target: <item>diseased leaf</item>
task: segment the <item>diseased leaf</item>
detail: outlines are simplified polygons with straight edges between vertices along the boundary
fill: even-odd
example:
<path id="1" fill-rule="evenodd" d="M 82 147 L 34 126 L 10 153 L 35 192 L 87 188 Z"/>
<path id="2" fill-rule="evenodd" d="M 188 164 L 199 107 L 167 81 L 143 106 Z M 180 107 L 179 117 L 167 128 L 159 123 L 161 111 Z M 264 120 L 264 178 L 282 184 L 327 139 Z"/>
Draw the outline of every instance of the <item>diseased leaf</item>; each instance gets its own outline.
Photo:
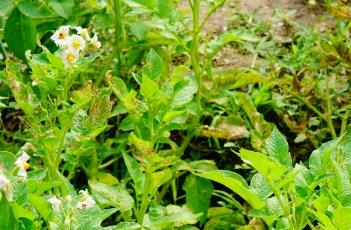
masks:
<path id="1" fill-rule="evenodd" d="M 152 48 L 146 56 L 146 64 L 143 68 L 143 74 L 147 76 L 151 79 L 154 80 L 158 80 L 164 70 L 164 66 L 163 61 L 160 55 L 153 49 Z"/>

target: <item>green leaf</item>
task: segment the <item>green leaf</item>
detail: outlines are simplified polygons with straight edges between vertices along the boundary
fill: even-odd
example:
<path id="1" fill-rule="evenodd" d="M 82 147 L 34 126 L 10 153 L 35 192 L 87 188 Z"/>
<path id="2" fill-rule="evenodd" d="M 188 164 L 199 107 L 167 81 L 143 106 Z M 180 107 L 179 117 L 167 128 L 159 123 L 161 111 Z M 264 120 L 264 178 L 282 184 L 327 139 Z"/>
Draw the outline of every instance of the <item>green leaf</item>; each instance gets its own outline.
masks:
<path id="1" fill-rule="evenodd" d="M 149 212 L 144 218 L 143 227 L 146 227 L 148 229 L 174 229 L 176 226 L 178 230 L 179 227 L 191 224 L 195 224 L 198 220 L 198 216 L 194 214 L 185 206 L 181 207 L 174 205 L 169 205 L 164 207 L 163 207 L 154 203 L 150 205 Z"/>
<path id="2" fill-rule="evenodd" d="M 151 101 L 155 99 L 159 94 L 159 88 L 158 84 L 154 81 L 152 80 L 148 77 L 144 75 L 142 78 L 142 82 L 140 90 L 141 94 L 145 97 L 146 100 Z"/>
<path id="3" fill-rule="evenodd" d="M 265 209 L 250 209 L 248 214 L 250 217 L 254 217 L 259 218 L 265 221 L 267 225 L 271 226 L 277 219 L 277 217 L 276 216 L 272 216 L 269 211 L 268 208 L 263 208 Z"/>
<path id="4" fill-rule="evenodd" d="M 260 173 L 264 176 L 267 181 L 274 181 L 280 179 L 287 170 L 288 169 L 284 166 L 271 159 L 266 155 L 257 152 L 251 151 L 245 149 L 241 149 L 239 154 L 238 154 L 244 162 L 252 166 L 253 167 Z"/>
<path id="5" fill-rule="evenodd" d="M 97 181 L 89 180 L 89 186 L 91 187 L 93 195 L 101 206 L 105 207 L 109 207 L 111 206 L 116 208 L 122 212 L 125 212 L 131 210 L 134 206 L 134 201 L 133 199 L 127 190 L 121 185 L 108 185 Z"/>
<path id="6" fill-rule="evenodd" d="M 332 230 L 337 230 L 337 229 L 333 224 L 331 220 L 330 220 L 328 216 L 323 213 L 314 211 L 315 210 L 309 209 L 308 208 L 309 212 L 311 212 L 315 217 L 316 215 L 316 217 L 321 224 L 324 225 L 325 229 Z"/>
<path id="7" fill-rule="evenodd" d="M 33 206 L 37 211 L 40 215 L 46 222 L 49 221 L 52 211 L 50 204 L 43 198 L 39 196 L 31 194 L 30 193 L 28 197 L 29 199 L 29 200 Z"/>
<path id="8" fill-rule="evenodd" d="M 238 30 L 233 30 L 227 31 L 219 36 L 217 39 L 213 40 L 208 44 L 208 48 L 207 53 L 208 51 L 210 60 L 212 60 L 219 51 L 226 45 L 232 42 L 243 43 L 244 41 L 253 42 L 257 42 L 260 40 L 259 39 L 255 34 L 251 34 L 246 31 L 248 30 L 236 29 Z"/>
<path id="9" fill-rule="evenodd" d="M 198 88 L 196 81 L 194 77 L 189 75 L 185 77 L 185 81 L 179 83 L 175 85 L 175 91 L 172 102 L 171 101 L 171 106 L 174 107 L 180 106 L 189 103 L 193 98 L 195 93 L 197 92 Z"/>
<path id="10" fill-rule="evenodd" d="M 322 195 L 316 198 L 313 202 L 314 207 L 315 207 L 318 212 L 323 213 L 327 211 L 329 204 L 330 206 L 330 201 L 328 197 L 322 194 Z"/>
<path id="11" fill-rule="evenodd" d="M 22 14 L 16 7 L 12 12 L 7 20 L 5 27 L 5 40 L 9 47 L 15 54 L 17 56 L 25 60 L 25 54 L 26 50 L 34 51 L 36 47 L 37 43 L 37 34 L 35 25 L 31 18 L 28 17 Z"/>
<path id="12" fill-rule="evenodd" d="M 164 65 L 161 56 L 153 49 L 152 48 L 146 56 L 146 64 L 143 68 L 143 74 L 147 76 L 153 80 L 158 80 L 164 70 Z"/>
<path id="13" fill-rule="evenodd" d="M 11 5 L 15 3 L 15 0 L 1 0 L 0 3 L 0 11 L 6 7 Z"/>
<path id="14" fill-rule="evenodd" d="M 150 29 L 147 24 L 143 21 L 138 21 L 130 24 L 130 29 L 132 33 L 133 34 L 140 40 L 146 39 L 145 38 L 145 36 L 148 31 L 150 31 Z"/>
<path id="15" fill-rule="evenodd" d="M 144 187 L 144 185 L 145 177 L 142 172 L 141 168 L 137 161 L 132 157 L 125 153 L 123 153 L 123 158 L 129 173 L 133 180 L 135 189 L 137 194 L 141 195 Z"/>
<path id="16" fill-rule="evenodd" d="M 17 229 L 18 223 L 16 219 L 13 211 L 10 205 L 10 204 L 6 198 L 5 194 L 1 191 L 0 192 L 2 197 L 0 203 L 0 225 L 0 229 Z"/>
<path id="17" fill-rule="evenodd" d="M 117 223 L 116 227 L 113 228 L 113 230 L 140 230 L 141 228 L 141 226 L 139 224 L 130 222 L 122 222 L 118 224 Z"/>
<path id="18" fill-rule="evenodd" d="M 283 209 L 280 205 L 279 201 L 278 201 L 277 197 L 273 196 L 275 197 L 268 198 L 266 201 L 268 210 L 270 214 L 270 216 L 274 216 L 278 218 L 280 218 L 284 213 Z"/>
<path id="19" fill-rule="evenodd" d="M 155 193 L 156 193 L 158 188 L 163 185 L 167 182 L 171 180 L 173 176 L 173 173 L 171 169 L 169 168 L 164 168 L 166 169 L 155 172 L 151 174 L 151 184 L 149 192 L 152 197 Z"/>
<path id="20" fill-rule="evenodd" d="M 200 219 L 200 223 L 202 224 L 206 221 L 208 209 L 210 205 L 210 199 L 212 195 L 213 187 L 212 183 L 206 179 L 199 177 L 190 174 L 185 180 L 184 185 L 183 183 L 183 188 L 186 192 L 186 205 L 195 213 L 201 213 Z"/>
<path id="21" fill-rule="evenodd" d="M 44 18 L 52 15 L 51 11 L 48 8 L 44 2 L 40 2 L 35 0 L 22 0 L 18 5 L 18 9 L 25 15 L 32 18 Z"/>
<path id="22" fill-rule="evenodd" d="M 331 164 L 330 157 L 331 153 L 333 153 L 339 144 L 341 138 L 337 138 L 337 139 L 327 142 L 323 144 L 317 149 L 313 151 L 309 159 L 309 167 L 312 174 L 317 178 L 324 174 L 326 169 L 328 169 L 332 167 L 332 162 Z"/>
<path id="23" fill-rule="evenodd" d="M 272 195 L 273 192 L 272 191 L 269 185 L 266 180 L 260 173 L 256 173 L 252 178 L 250 184 L 250 190 L 254 192 L 263 200 L 265 200 Z"/>
<path id="24" fill-rule="evenodd" d="M 220 170 L 213 170 L 215 171 L 211 171 L 199 174 L 195 174 L 201 177 L 215 181 L 222 184 L 230 189 L 239 195 L 249 203 L 253 208 L 257 209 L 262 208 L 265 206 L 265 202 L 262 201 L 260 197 L 253 192 L 249 190 L 249 187 L 244 179 L 240 175 L 230 171 Z"/>
<path id="25" fill-rule="evenodd" d="M 135 124 L 134 126 L 134 121 L 132 116 L 129 115 L 123 119 L 120 123 L 118 128 L 120 129 L 118 130 L 126 131 L 130 131 L 134 130 Z"/>
<path id="26" fill-rule="evenodd" d="M 49 3 L 49 4 L 57 14 L 67 19 L 70 16 L 75 5 L 74 0 L 50 0 Z"/>
<path id="27" fill-rule="evenodd" d="M 113 208 L 109 209 L 105 209 L 101 210 L 98 206 L 94 205 L 94 206 L 89 208 L 83 209 L 78 209 L 75 216 L 76 220 L 76 229 L 83 230 L 94 230 L 99 229 L 97 230 L 103 229 L 101 226 L 102 221 L 117 211 L 117 209 Z"/>
<path id="28" fill-rule="evenodd" d="M 14 203 L 13 206 L 13 211 L 17 219 L 22 218 L 26 218 L 33 221 L 35 220 L 35 215 L 30 211 L 22 207 L 16 203 Z"/>
<path id="29" fill-rule="evenodd" d="M 45 179 L 46 175 L 47 177 L 48 168 L 42 168 L 34 170 L 33 170 L 29 172 L 28 173 L 28 179 L 39 181 Z"/>
<path id="30" fill-rule="evenodd" d="M 351 208 L 349 207 L 339 207 L 333 211 L 333 221 L 335 224 L 338 230 L 347 230 L 351 229 Z"/>
<path id="31" fill-rule="evenodd" d="M 270 156 L 276 159 L 278 162 L 287 167 L 290 168 L 292 167 L 292 161 L 288 148 L 289 148 L 287 140 L 285 138 L 279 131 L 275 126 L 273 130 L 266 142 L 266 148 Z"/>
<path id="32" fill-rule="evenodd" d="M 0 164 L 2 164 L 8 171 L 12 170 L 15 166 L 16 157 L 13 153 L 5 151 L 0 151 Z"/>
<path id="33" fill-rule="evenodd" d="M 28 183 L 28 188 L 30 193 L 38 195 L 41 195 L 46 191 L 55 187 L 61 186 L 62 184 L 62 183 L 58 181 L 54 181 L 46 182 L 30 179 L 32 180 L 28 180 L 27 185 Z"/>

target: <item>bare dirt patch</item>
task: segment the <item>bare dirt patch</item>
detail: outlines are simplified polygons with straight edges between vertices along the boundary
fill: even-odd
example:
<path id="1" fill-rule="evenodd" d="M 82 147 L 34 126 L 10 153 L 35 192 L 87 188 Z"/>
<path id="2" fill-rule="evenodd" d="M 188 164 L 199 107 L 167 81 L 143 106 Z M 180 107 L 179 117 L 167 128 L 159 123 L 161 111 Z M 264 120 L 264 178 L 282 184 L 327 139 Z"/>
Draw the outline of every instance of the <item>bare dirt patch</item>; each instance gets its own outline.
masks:
<path id="1" fill-rule="evenodd" d="M 291 31 L 286 29 L 285 25 L 290 23 L 296 26 L 295 31 L 300 29 L 303 27 L 311 27 L 316 26 L 321 30 L 323 30 L 331 24 L 326 13 L 325 15 L 325 9 L 309 5 L 307 0 L 230 0 L 213 15 L 206 25 L 205 30 L 208 36 L 215 36 L 230 28 L 230 20 L 233 15 L 239 13 L 246 14 L 255 18 L 258 20 L 270 23 L 275 30 L 280 32 L 276 34 L 283 39 L 290 36 Z M 233 47 L 227 46 L 220 53 L 219 58 L 216 62 L 217 66 L 225 68 L 238 67 L 251 67 L 253 55 L 239 55 Z M 264 63 L 264 60 L 257 59 L 257 65 Z M 202 14 L 204 15 L 207 9 L 202 8 Z M 183 2 L 186 4 L 186 0 Z"/>

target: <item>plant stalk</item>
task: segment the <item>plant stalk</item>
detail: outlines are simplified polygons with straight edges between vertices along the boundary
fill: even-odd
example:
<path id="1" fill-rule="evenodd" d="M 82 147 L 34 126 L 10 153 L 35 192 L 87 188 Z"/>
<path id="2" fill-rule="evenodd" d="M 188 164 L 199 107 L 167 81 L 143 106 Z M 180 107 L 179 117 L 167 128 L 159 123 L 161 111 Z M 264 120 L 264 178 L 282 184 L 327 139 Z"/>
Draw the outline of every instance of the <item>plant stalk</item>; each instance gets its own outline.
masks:
<path id="1" fill-rule="evenodd" d="M 137 217 L 138 224 L 142 225 L 143 224 L 143 220 L 149 205 L 149 193 L 151 181 L 151 174 L 149 169 L 147 169 L 145 175 L 144 187 L 142 196 L 142 200 L 140 209 L 138 215 L 138 219 Z"/>
<path id="2" fill-rule="evenodd" d="M 113 6 L 114 4 L 115 24 L 115 40 L 113 49 L 103 67 L 97 79 L 95 86 L 97 87 L 101 84 L 105 77 L 106 72 L 108 71 L 110 67 L 116 56 L 117 56 L 117 76 L 120 77 L 121 75 L 121 49 L 123 41 L 123 24 L 122 9 L 121 0 L 114 0 Z"/>

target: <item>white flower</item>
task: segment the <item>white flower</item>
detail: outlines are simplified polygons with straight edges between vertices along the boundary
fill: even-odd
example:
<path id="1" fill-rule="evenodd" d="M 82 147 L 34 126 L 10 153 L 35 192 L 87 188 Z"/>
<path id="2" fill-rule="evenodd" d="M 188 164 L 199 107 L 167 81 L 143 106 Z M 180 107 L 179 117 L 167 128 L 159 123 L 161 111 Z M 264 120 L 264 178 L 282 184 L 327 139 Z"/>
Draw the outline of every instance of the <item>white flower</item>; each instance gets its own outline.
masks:
<path id="1" fill-rule="evenodd" d="M 71 36 L 70 36 L 68 40 L 68 48 L 67 46 L 68 50 L 70 48 L 74 50 L 77 50 L 78 52 L 82 50 L 84 50 L 85 46 L 85 40 L 80 36 L 75 34 Z"/>
<path id="2" fill-rule="evenodd" d="M 56 196 L 54 196 L 49 199 L 48 200 L 48 201 L 51 205 L 54 210 L 59 210 L 62 203 L 61 202 Z"/>
<path id="3" fill-rule="evenodd" d="M 56 45 L 61 47 L 66 45 L 67 41 L 70 36 L 69 35 L 69 26 L 61 26 L 51 37 L 51 38 L 55 43 Z"/>
<path id="4" fill-rule="evenodd" d="M 90 39 L 90 37 L 87 29 L 85 28 L 83 28 L 79 26 L 78 27 L 74 27 L 74 28 L 77 32 L 77 34 L 81 35 L 84 40 L 89 41 Z"/>
<path id="5" fill-rule="evenodd" d="M 72 49 L 67 49 L 62 52 L 61 57 L 65 65 L 66 66 L 67 66 L 71 65 L 77 61 L 79 57 L 79 53 L 76 51 Z"/>
<path id="6" fill-rule="evenodd" d="M 101 48 L 101 42 L 98 41 L 98 37 L 97 34 L 94 34 L 93 38 L 90 39 L 91 44 L 96 48 Z"/>
<path id="7" fill-rule="evenodd" d="M 81 190 L 79 193 L 83 195 L 81 201 L 77 203 L 77 208 L 82 209 L 84 209 L 92 207 L 95 203 L 94 199 L 90 196 L 87 190 Z"/>
<path id="8" fill-rule="evenodd" d="M 5 194 L 8 200 L 11 201 L 12 199 L 12 195 L 11 184 L 10 180 L 5 177 L 4 175 L 0 174 L 0 190 L 2 190 Z"/>
<path id="9" fill-rule="evenodd" d="M 31 166 L 26 162 L 28 161 L 30 157 L 29 156 L 26 152 L 23 151 L 22 155 L 17 159 L 15 163 L 19 168 L 18 176 L 21 177 L 27 178 L 27 174 L 26 170 Z"/>
<path id="10" fill-rule="evenodd" d="M 69 196 L 65 196 L 67 197 L 65 198 L 67 201 L 71 201 L 72 200 L 72 196 L 71 195 L 67 195 Z"/>

